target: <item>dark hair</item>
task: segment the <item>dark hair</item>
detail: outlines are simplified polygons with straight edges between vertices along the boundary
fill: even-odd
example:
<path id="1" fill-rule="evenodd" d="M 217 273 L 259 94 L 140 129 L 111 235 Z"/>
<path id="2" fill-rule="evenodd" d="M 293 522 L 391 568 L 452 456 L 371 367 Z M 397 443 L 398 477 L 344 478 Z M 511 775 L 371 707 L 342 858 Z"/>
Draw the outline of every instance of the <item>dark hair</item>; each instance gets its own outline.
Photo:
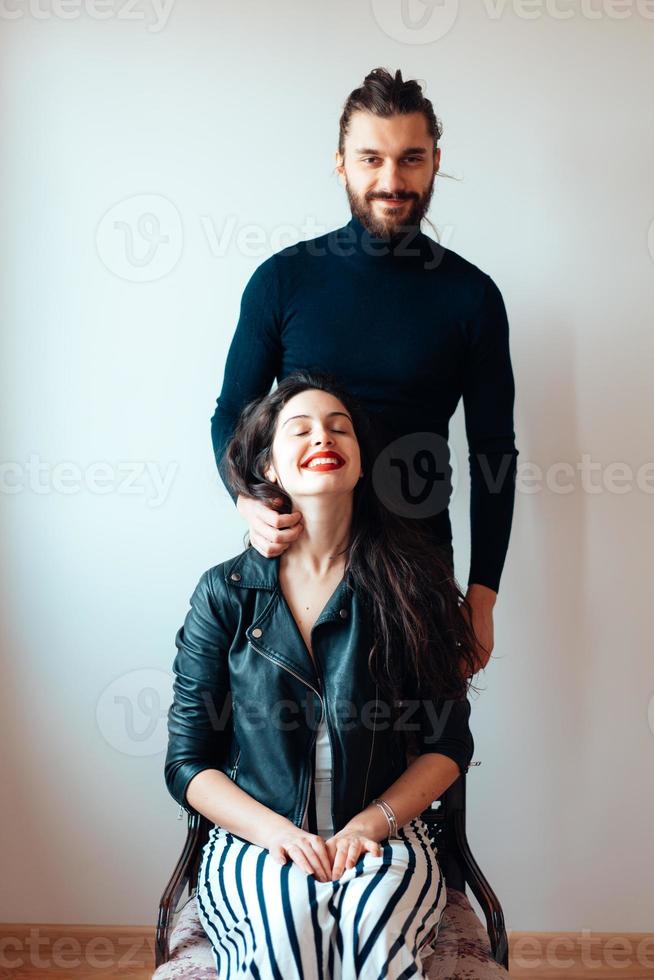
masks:
<path id="1" fill-rule="evenodd" d="M 443 132 L 442 124 L 436 115 L 431 101 L 426 98 L 418 81 L 414 80 L 404 80 L 400 69 L 396 70 L 394 77 L 386 68 L 380 67 L 374 69 L 366 76 L 362 85 L 351 92 L 347 98 L 339 120 L 339 132 L 338 149 L 344 161 L 345 153 L 345 139 L 348 132 L 352 114 L 357 111 L 368 112 L 385 119 L 394 115 L 421 112 L 425 118 L 428 132 L 433 141 L 433 154 L 437 151 L 439 141 Z M 424 220 L 431 226 L 437 240 L 440 241 L 440 236 L 437 228 L 428 217 L 424 216 Z M 446 173 L 439 166 L 438 177 L 457 179 Z"/>
<path id="2" fill-rule="evenodd" d="M 376 68 L 366 76 L 362 85 L 351 92 L 346 101 L 339 122 L 339 137 L 338 150 L 344 157 L 344 146 L 351 115 L 356 111 L 364 111 L 385 118 L 398 114 L 405 114 L 420 112 L 425 116 L 428 132 L 434 143 L 433 149 L 435 154 L 442 132 L 442 126 L 435 114 L 431 101 L 425 97 L 419 83 L 414 80 L 403 80 L 401 70 L 396 70 L 394 77 L 384 68 Z"/>
<path id="3" fill-rule="evenodd" d="M 417 521 L 402 517 L 384 507 L 371 482 L 376 436 L 359 402 L 344 389 L 333 375 L 320 369 L 296 370 L 281 381 L 272 392 L 245 405 L 223 458 L 225 479 L 233 491 L 262 501 L 281 513 L 292 512 L 292 500 L 279 484 L 269 481 L 264 474 L 272 458 L 272 448 L 278 417 L 285 403 L 304 390 L 319 389 L 339 399 L 351 415 L 360 450 L 363 474 L 353 492 L 352 524 L 349 543 L 345 550 L 345 567 L 371 614 L 373 644 L 368 658 L 370 673 L 391 700 L 391 709 L 414 690 L 417 697 L 464 699 L 476 668 L 474 634 L 459 605 L 464 603 L 470 615 L 470 608 L 435 540 Z M 281 506 L 272 503 L 277 498 L 284 500 Z M 465 678 L 459 667 L 465 665 Z"/>

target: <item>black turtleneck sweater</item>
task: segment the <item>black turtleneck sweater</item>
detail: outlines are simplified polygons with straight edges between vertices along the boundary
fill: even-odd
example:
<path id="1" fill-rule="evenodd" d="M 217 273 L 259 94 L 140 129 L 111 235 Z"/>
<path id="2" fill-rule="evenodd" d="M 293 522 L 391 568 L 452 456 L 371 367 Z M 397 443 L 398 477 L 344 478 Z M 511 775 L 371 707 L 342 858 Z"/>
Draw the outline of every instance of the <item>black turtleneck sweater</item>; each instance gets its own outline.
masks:
<path id="1" fill-rule="evenodd" d="M 387 470 L 399 476 L 404 467 L 409 501 L 420 501 L 431 459 L 440 479 L 440 504 L 420 503 L 403 513 L 420 518 L 440 542 L 450 542 L 452 537 L 448 506 L 453 486 L 450 469 L 437 447 L 440 441 L 447 448 L 450 418 L 463 397 L 470 470 L 471 565 L 467 584 L 480 583 L 498 592 L 512 524 L 517 450 L 513 425 L 514 382 L 509 351 L 509 329 L 502 295 L 492 279 L 476 266 L 417 230 L 389 241 L 373 237 L 355 216 L 343 227 L 276 252 L 256 268 L 243 291 L 239 319 L 227 357 L 222 388 L 211 423 L 213 448 L 220 475 L 234 502 L 237 498 L 227 483 L 220 462 L 244 404 L 263 395 L 295 369 L 315 367 L 332 372 L 366 409 L 383 448 L 400 436 L 408 436 L 392 455 L 407 460 Z M 442 438 L 425 442 L 426 455 L 420 449 L 420 437 L 410 433 L 435 433 Z"/>

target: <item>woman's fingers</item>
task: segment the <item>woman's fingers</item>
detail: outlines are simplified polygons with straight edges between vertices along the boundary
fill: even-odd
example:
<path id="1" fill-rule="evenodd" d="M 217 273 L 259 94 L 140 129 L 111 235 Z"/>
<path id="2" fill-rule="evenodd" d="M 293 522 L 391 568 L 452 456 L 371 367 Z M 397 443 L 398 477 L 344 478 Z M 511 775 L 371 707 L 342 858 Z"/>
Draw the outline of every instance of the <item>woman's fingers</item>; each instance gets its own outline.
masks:
<path id="1" fill-rule="evenodd" d="M 343 850 L 342 848 L 337 846 L 336 853 L 333 864 L 332 872 L 331 876 L 333 881 L 341 877 L 344 867 L 344 862 L 345 860 Z"/>
<path id="2" fill-rule="evenodd" d="M 310 842 L 302 841 L 295 844 L 291 844 L 287 846 L 287 851 L 294 850 L 291 856 L 307 874 L 314 874 L 321 881 L 329 880 L 323 871 L 318 857 L 311 846 Z"/>
<path id="3" fill-rule="evenodd" d="M 378 857 L 382 855 L 382 848 L 380 844 L 372 839 L 363 837 L 359 837 L 357 840 L 349 842 L 345 841 L 338 843 L 333 866 L 332 877 L 333 880 L 340 878 L 344 870 L 349 870 L 355 867 L 361 856 L 367 851 Z"/>
<path id="4" fill-rule="evenodd" d="M 333 866 L 332 877 L 333 880 L 340 878 L 347 864 L 348 868 L 353 867 L 358 859 L 359 846 L 358 842 L 353 842 L 349 844 L 346 842 L 338 843 L 336 855 Z M 348 863 L 354 853 L 355 854 L 353 865 Z"/>
<path id="5" fill-rule="evenodd" d="M 281 846 L 274 846 L 270 848 L 270 853 L 274 860 L 281 865 L 286 864 L 287 856 L 284 852 L 284 848 Z"/>
<path id="6" fill-rule="evenodd" d="M 286 852 L 291 859 L 308 874 L 313 874 L 321 883 L 339 879 L 345 870 L 350 870 L 355 867 L 362 854 L 369 852 L 378 858 L 382 852 L 382 846 L 373 839 L 359 836 L 354 839 L 348 836 L 341 839 L 330 837 L 330 846 L 318 835 L 308 835 L 283 846 L 281 850 Z M 332 847 L 334 851 L 334 859 L 332 867 L 331 860 Z"/>
<path id="7" fill-rule="evenodd" d="M 299 844 L 290 844 L 286 845 L 285 849 L 292 860 L 308 874 L 313 873 L 313 870 L 302 849 Z"/>
<path id="8" fill-rule="evenodd" d="M 320 862 L 326 880 L 330 880 L 332 873 L 331 864 L 328 851 L 325 843 L 323 839 L 318 836 L 310 839 L 310 844 L 317 856 Z"/>
<path id="9" fill-rule="evenodd" d="M 346 867 L 348 870 L 355 866 L 359 858 L 361 847 L 361 842 L 352 842 L 349 847 L 346 859 Z"/>

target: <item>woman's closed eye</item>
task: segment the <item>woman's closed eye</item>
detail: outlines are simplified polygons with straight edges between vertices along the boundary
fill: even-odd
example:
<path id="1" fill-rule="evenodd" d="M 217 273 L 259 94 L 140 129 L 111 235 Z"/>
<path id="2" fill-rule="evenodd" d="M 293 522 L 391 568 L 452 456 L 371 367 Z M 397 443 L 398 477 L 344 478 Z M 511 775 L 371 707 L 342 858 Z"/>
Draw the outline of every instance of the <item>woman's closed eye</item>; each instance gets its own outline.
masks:
<path id="1" fill-rule="evenodd" d="M 345 430 L 341 430 L 333 429 L 332 431 L 338 434 L 348 434 Z M 296 433 L 293 435 L 298 436 L 304 436 L 308 434 L 308 429 L 307 431 Z"/>

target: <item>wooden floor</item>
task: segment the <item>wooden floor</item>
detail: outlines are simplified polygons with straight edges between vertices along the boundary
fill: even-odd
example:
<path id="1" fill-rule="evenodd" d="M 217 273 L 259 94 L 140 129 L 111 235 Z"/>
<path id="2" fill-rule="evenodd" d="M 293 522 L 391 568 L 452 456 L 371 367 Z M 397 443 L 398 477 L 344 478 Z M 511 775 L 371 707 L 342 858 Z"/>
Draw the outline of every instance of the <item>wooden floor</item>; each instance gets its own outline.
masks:
<path id="1" fill-rule="evenodd" d="M 581 932 L 549 932 L 531 933 L 514 931 L 509 933 L 509 952 L 510 974 L 512 978 L 530 978 L 534 980 L 551 980 L 558 977 L 567 980 L 606 980 L 621 977 L 625 980 L 641 980 L 654 978 L 654 933 L 602 933 L 585 930 Z"/>
<path id="2" fill-rule="evenodd" d="M 75 926 L 31 924 L 4 924 L 0 925 L 0 980 L 32 980 L 49 977 L 69 978 L 77 980 L 102 980 L 119 976 L 122 980 L 150 980 L 154 969 L 154 928 L 84 925 Z"/>
<path id="3" fill-rule="evenodd" d="M 150 980 L 154 969 L 154 928 L 141 927 L 57 926 L 33 924 L 0 924 L 0 980 L 41 980 L 47 976 L 76 980 L 103 980 L 120 976 L 123 980 Z M 636 933 L 539 933 L 511 932 L 509 938 L 510 977 L 534 980 L 561 978 L 565 980 L 607 980 L 620 977 L 624 980 L 654 980 L 654 934 Z"/>

